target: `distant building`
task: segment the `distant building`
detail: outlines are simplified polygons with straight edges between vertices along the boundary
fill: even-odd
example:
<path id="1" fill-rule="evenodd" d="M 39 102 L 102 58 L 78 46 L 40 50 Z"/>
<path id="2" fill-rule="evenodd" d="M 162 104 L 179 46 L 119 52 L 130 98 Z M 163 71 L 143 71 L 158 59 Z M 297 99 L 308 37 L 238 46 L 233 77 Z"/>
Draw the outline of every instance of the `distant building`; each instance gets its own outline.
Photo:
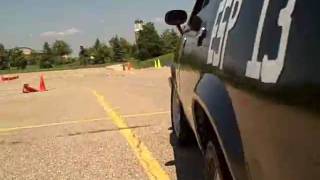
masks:
<path id="1" fill-rule="evenodd" d="M 134 28 L 135 34 L 135 38 L 136 42 L 139 36 L 139 32 L 143 30 L 143 28 L 144 22 L 141 20 L 135 20 Z"/>
<path id="2" fill-rule="evenodd" d="M 24 55 L 30 55 L 32 53 L 33 49 L 26 47 L 20 47 L 16 48 L 22 51 Z"/>
<path id="3" fill-rule="evenodd" d="M 69 55 L 62 55 L 61 57 L 65 59 L 68 59 L 69 57 Z"/>

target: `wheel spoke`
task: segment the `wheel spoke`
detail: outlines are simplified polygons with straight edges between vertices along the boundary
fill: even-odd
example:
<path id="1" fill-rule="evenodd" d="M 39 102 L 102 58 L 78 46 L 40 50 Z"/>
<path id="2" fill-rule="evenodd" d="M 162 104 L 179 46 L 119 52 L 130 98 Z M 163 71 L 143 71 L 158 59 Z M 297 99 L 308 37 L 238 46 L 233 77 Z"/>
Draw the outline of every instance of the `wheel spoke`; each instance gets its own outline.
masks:
<path id="1" fill-rule="evenodd" d="M 215 180 L 222 180 L 224 179 L 221 173 L 222 173 L 221 168 L 220 170 L 220 165 L 216 151 L 214 146 L 212 142 L 209 142 L 207 146 L 205 158 L 206 158 L 207 174 L 208 179 Z"/>
<path id="2" fill-rule="evenodd" d="M 220 172 L 217 170 L 215 174 L 215 176 L 214 180 L 222 180 Z"/>

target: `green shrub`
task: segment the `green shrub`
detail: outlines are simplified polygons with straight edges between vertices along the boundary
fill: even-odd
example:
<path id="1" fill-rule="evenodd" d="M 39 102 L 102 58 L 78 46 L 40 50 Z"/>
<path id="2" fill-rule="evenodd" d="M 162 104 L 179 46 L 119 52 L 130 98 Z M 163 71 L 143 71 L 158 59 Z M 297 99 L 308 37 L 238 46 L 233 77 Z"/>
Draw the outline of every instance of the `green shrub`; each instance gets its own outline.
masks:
<path id="1" fill-rule="evenodd" d="M 162 66 L 168 66 L 172 64 L 173 62 L 174 55 L 171 53 L 169 54 L 168 54 L 157 57 L 147 60 L 142 61 L 134 60 L 136 61 L 131 61 L 135 69 L 136 67 L 136 69 L 145 68 L 154 67 L 154 61 L 159 59 L 161 63 Z"/>

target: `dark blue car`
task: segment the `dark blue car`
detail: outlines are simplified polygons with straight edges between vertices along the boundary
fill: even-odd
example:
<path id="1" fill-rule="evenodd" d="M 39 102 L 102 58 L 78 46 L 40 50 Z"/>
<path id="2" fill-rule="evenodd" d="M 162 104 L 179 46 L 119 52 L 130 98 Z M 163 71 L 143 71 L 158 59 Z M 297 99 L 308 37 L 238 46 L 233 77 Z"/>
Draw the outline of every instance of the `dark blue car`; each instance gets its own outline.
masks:
<path id="1" fill-rule="evenodd" d="M 320 23 L 318 10 L 320 6 L 320 2 L 314 0 L 197 0 L 193 10 L 188 19 L 186 11 L 174 10 L 166 13 L 166 22 L 170 25 L 175 25 L 182 34 L 181 43 L 175 57 L 175 62 L 171 69 L 172 75 L 170 79 L 172 90 L 171 104 L 172 112 L 172 121 L 174 132 L 180 144 L 184 145 L 190 142 L 195 137 L 206 161 L 206 178 L 221 180 L 237 179 L 274 180 L 320 180 L 320 44 Z"/>

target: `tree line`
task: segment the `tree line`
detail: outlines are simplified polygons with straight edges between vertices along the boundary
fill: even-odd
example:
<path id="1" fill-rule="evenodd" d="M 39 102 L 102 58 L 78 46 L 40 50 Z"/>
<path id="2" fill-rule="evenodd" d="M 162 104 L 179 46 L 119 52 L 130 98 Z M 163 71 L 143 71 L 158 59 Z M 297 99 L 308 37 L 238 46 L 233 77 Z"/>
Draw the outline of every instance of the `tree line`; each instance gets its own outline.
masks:
<path id="1" fill-rule="evenodd" d="M 166 30 L 159 35 L 159 34 L 155 28 L 153 23 L 149 22 L 143 25 L 143 29 L 139 32 L 136 41 L 136 43 L 132 44 L 124 38 L 116 35 L 109 40 L 108 43 L 102 42 L 97 38 L 95 42 L 91 47 L 82 47 L 78 58 L 74 57 L 70 57 L 73 51 L 68 43 L 62 40 L 57 40 L 51 44 L 45 42 L 41 51 L 40 52 L 32 51 L 31 54 L 27 55 L 23 53 L 20 48 L 5 49 L 4 45 L 0 44 L 0 70 L 8 69 L 10 68 L 25 69 L 29 65 L 37 65 L 41 68 L 51 68 L 60 65 L 74 63 L 78 63 L 82 65 L 95 64 L 101 64 L 113 62 L 123 62 L 131 59 L 144 60 L 165 54 L 174 52 L 179 42 L 180 38 L 174 30 Z"/>

